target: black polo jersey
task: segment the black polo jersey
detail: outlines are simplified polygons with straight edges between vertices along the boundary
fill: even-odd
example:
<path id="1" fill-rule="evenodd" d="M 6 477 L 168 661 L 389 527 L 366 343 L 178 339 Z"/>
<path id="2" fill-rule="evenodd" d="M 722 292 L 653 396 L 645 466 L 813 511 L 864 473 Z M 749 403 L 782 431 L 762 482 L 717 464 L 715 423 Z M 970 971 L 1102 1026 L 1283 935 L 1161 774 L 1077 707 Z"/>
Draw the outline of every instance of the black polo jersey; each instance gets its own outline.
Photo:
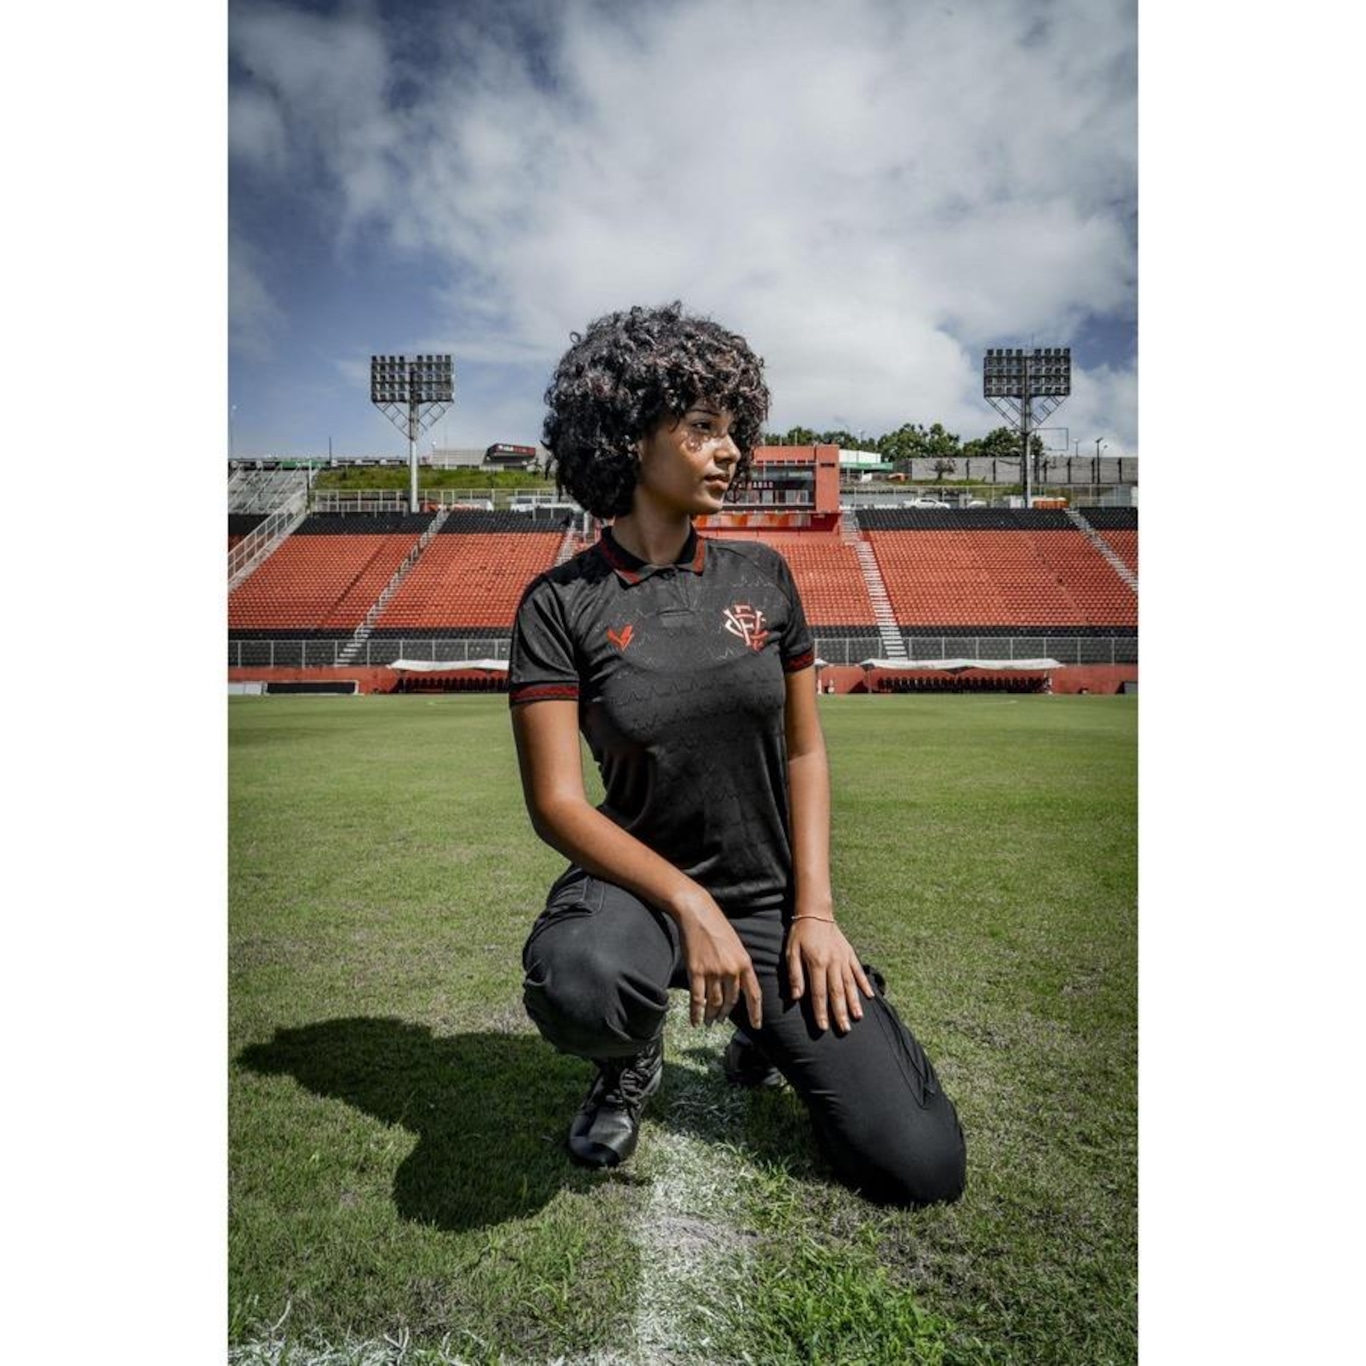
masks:
<path id="1" fill-rule="evenodd" d="M 813 664 L 813 643 L 791 572 L 780 554 L 762 543 L 703 540 L 693 531 L 675 565 L 650 566 L 629 553 L 605 530 L 598 544 L 533 580 L 521 600 L 513 631 L 508 678 L 512 706 L 548 699 L 577 699 L 580 725 L 606 786 L 601 812 L 706 888 L 727 912 L 768 907 L 787 901 L 792 880 L 784 719 L 785 675 Z"/>

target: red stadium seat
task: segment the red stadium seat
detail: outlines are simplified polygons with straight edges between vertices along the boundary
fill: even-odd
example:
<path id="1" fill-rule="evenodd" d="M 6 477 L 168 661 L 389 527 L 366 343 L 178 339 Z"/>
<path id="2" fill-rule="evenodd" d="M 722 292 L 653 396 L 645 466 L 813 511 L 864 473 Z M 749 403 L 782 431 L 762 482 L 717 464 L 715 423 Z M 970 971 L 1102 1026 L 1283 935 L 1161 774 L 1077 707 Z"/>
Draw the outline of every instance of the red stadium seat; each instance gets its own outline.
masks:
<path id="1" fill-rule="evenodd" d="M 553 565 L 564 534 L 560 531 L 543 532 L 442 534 L 433 538 L 379 618 L 376 626 L 382 630 L 454 627 L 510 630 L 520 596 L 530 580 Z"/>
<path id="2" fill-rule="evenodd" d="M 1137 625 L 1137 598 L 1081 530 L 932 530 L 869 531 L 865 534 L 873 546 L 897 620 L 902 626 L 1101 627 L 1124 627 Z"/>
<path id="3" fill-rule="evenodd" d="M 291 535 L 229 596 L 229 629 L 355 630 L 418 539 L 416 531 L 387 534 Z"/>

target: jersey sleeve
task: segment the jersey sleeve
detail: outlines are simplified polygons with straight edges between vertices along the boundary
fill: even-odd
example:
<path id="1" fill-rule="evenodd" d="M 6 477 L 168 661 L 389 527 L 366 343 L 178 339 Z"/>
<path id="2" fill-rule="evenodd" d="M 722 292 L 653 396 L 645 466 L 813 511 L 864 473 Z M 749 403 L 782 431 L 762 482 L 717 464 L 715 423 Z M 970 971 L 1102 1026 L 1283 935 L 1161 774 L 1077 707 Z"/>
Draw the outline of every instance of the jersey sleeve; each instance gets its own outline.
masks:
<path id="1" fill-rule="evenodd" d="M 793 673 L 812 666 L 815 658 L 814 643 L 796 584 L 786 560 L 775 551 L 775 572 L 780 586 L 789 603 L 789 611 L 786 626 L 780 637 L 779 647 L 783 668 L 786 673 Z"/>
<path id="2" fill-rule="evenodd" d="M 538 579 L 527 589 L 518 608 L 511 638 L 508 683 L 509 701 L 511 706 L 542 700 L 578 700 L 580 690 L 573 641 L 565 619 L 563 601 L 555 586 L 545 579 Z"/>

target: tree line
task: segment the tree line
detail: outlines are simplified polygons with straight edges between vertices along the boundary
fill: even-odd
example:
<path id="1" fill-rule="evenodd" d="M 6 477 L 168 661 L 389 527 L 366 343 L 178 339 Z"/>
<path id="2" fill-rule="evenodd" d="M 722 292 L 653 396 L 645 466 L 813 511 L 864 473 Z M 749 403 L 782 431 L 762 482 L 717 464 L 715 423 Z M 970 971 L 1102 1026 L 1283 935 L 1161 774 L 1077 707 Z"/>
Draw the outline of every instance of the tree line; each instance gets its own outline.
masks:
<path id="1" fill-rule="evenodd" d="M 937 421 L 928 427 L 918 423 L 906 423 L 894 431 L 872 438 L 840 429 L 822 432 L 796 425 L 784 433 L 763 433 L 762 444 L 781 445 L 834 444 L 843 449 L 876 452 L 886 461 L 895 464 L 915 459 L 930 460 L 937 477 L 956 472 L 958 460 L 979 459 L 1019 460 L 1020 440 L 1018 431 L 1004 426 L 996 428 L 983 437 L 962 441 L 957 434 L 948 431 Z M 1037 465 L 1046 452 L 1042 437 L 1035 433 L 1030 438 L 1031 452 Z"/>

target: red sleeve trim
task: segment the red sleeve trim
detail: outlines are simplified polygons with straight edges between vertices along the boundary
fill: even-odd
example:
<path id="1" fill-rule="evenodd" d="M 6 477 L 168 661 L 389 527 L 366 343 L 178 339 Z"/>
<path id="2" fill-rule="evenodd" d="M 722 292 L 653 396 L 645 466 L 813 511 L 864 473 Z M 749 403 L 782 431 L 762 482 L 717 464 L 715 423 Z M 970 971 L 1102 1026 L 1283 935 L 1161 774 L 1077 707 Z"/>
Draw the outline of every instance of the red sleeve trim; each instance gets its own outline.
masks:
<path id="1" fill-rule="evenodd" d="M 556 684 L 532 684 L 515 687 L 509 691 L 509 705 L 545 700 L 578 700 L 579 690 L 577 683 L 558 683 Z"/>
<path id="2" fill-rule="evenodd" d="M 809 649 L 784 663 L 784 672 L 794 673 L 809 667 L 813 664 L 815 658 L 814 649 Z"/>

